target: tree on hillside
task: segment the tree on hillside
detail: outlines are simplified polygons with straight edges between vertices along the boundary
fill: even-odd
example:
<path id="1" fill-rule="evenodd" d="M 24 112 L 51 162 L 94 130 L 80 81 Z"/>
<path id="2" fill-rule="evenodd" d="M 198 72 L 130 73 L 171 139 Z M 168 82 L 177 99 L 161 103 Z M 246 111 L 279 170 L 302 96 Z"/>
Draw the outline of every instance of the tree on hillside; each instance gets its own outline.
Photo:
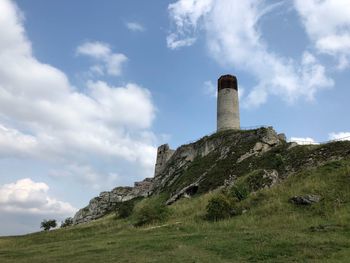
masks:
<path id="1" fill-rule="evenodd" d="M 61 222 L 61 226 L 60 227 L 62 228 L 67 227 L 73 225 L 73 218 L 71 217 L 69 217 L 64 220 L 66 221 Z"/>
<path id="2" fill-rule="evenodd" d="M 54 228 L 58 225 L 57 224 L 56 220 L 52 219 L 46 220 L 46 219 L 42 221 L 41 224 L 40 228 L 42 228 L 46 231 L 51 230 L 49 229 Z"/>

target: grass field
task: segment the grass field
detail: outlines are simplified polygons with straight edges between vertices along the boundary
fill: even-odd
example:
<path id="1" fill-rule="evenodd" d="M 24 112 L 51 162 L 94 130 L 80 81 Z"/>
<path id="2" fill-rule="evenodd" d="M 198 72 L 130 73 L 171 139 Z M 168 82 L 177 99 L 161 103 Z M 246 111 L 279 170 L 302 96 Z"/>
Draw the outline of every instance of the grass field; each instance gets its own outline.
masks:
<path id="1" fill-rule="evenodd" d="M 165 222 L 135 228 L 128 219 L 119 220 L 111 215 L 91 223 L 47 232 L 41 232 L 24 236 L 0 238 L 0 263 L 13 262 L 127 262 L 350 262 L 350 160 L 331 162 L 319 168 L 305 171 L 291 176 L 282 183 L 269 189 L 261 190 L 242 201 L 241 205 L 247 209 L 246 213 L 224 221 L 208 222 L 203 219 L 207 202 L 215 192 L 188 199 L 181 200 L 170 207 L 171 215 Z M 317 194 L 322 196 L 322 201 L 311 206 L 298 207 L 288 202 L 289 197 L 300 194 Z"/>

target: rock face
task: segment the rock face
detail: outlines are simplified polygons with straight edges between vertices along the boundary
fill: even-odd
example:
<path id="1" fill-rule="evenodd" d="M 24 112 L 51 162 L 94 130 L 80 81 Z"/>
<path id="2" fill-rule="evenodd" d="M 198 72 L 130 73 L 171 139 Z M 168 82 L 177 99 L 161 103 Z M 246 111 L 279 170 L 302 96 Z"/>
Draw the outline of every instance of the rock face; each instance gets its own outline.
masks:
<path id="1" fill-rule="evenodd" d="M 229 170 L 235 174 L 234 163 L 238 164 L 253 157 L 258 157 L 276 147 L 287 143 L 271 127 L 270 127 L 246 131 L 231 130 L 218 133 L 211 136 L 207 136 L 196 142 L 179 147 L 172 155 L 162 170 L 154 178 L 153 193 L 162 193 L 166 189 L 170 196 L 166 204 L 170 204 L 182 197 L 188 197 L 198 192 L 206 192 L 226 184 L 228 178 L 233 177 Z M 228 165 L 227 169 L 223 172 L 222 168 Z"/>
<path id="2" fill-rule="evenodd" d="M 147 178 L 141 182 L 136 182 L 133 187 L 117 187 L 110 191 L 101 192 L 99 196 L 94 198 L 90 200 L 89 205 L 84 208 L 79 210 L 75 215 L 73 219 L 73 224 L 78 224 L 91 221 L 99 218 L 115 210 L 117 205 L 117 203 L 127 201 L 137 197 L 148 197 L 151 193 L 152 184 L 153 178 Z"/>
<path id="3" fill-rule="evenodd" d="M 318 195 L 312 195 L 308 194 L 310 195 L 297 196 L 293 196 L 295 197 L 290 198 L 290 202 L 297 205 L 312 205 L 314 203 L 318 203 L 321 199 L 322 198 Z"/>
<path id="4" fill-rule="evenodd" d="M 115 210 L 118 203 L 130 200 L 139 197 L 145 197 L 155 194 L 163 194 L 168 197 L 167 204 L 171 204 L 184 197 L 190 197 L 195 194 L 202 194 L 217 188 L 233 185 L 238 178 L 246 178 L 253 191 L 270 187 L 296 172 L 325 163 L 332 160 L 337 160 L 350 156 L 350 142 L 336 142 L 324 145 L 304 146 L 295 146 L 285 141 L 285 136 L 274 131 L 272 127 L 249 130 L 229 130 L 216 133 L 206 136 L 195 142 L 184 145 L 175 150 L 171 150 L 168 145 L 163 145 L 158 148 L 157 159 L 154 178 L 148 178 L 141 182 L 135 183 L 134 187 L 118 187 L 109 192 L 102 192 L 99 196 L 92 199 L 88 206 L 78 211 L 74 218 L 74 224 L 86 222 L 99 218 Z M 315 199 L 302 197 L 294 200 L 306 203 Z"/>

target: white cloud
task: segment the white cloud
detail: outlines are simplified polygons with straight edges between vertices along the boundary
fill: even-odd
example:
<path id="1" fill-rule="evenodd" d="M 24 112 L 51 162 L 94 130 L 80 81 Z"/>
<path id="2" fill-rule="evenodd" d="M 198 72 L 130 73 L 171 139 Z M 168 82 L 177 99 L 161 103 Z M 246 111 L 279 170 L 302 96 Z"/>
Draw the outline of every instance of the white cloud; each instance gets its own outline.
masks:
<path id="1" fill-rule="evenodd" d="M 185 0 L 181 0 L 175 3 L 170 4 L 168 8 L 170 16 L 176 27 L 177 31 L 168 35 L 167 39 L 167 43 L 168 47 L 172 49 L 176 49 L 181 47 L 190 46 L 194 44 L 197 38 L 189 36 L 190 31 L 196 31 L 199 20 L 205 15 L 211 11 L 213 3 L 213 0 L 191 0 L 187 1 Z"/>
<path id="2" fill-rule="evenodd" d="M 259 23 L 262 16 L 275 8 L 277 4 L 269 6 L 263 1 L 245 0 L 247 1 L 231 0 L 214 1 L 210 0 L 179 0 L 169 6 L 170 16 L 175 25 L 175 30 L 167 37 L 172 39 L 168 45 L 171 49 L 187 45 L 175 44 L 183 41 L 187 43 L 188 39 L 194 39 L 187 44 L 191 45 L 200 33 L 204 31 L 210 55 L 220 63 L 227 66 L 242 69 L 254 75 L 258 83 L 247 95 L 243 106 L 250 107 L 258 106 L 266 102 L 270 95 L 278 95 L 290 104 L 301 98 L 312 100 L 317 91 L 334 85 L 333 80 L 325 76 L 325 69 L 310 52 L 305 52 L 298 61 L 280 56 L 270 51 L 259 30 Z"/>
<path id="3" fill-rule="evenodd" d="M 43 63 L 37 60 L 32 53 L 31 44 L 26 35 L 17 9 L 11 0 L 2 0 L 0 4 L 0 158 L 33 158 L 60 164 L 66 169 L 73 165 L 84 167 L 90 165 L 96 176 L 89 176 L 96 182 L 109 182 L 113 188 L 113 172 L 117 173 L 122 169 L 124 178 L 131 176 L 129 171 L 122 167 L 127 162 L 132 172 L 135 167 L 142 169 L 142 176 L 151 176 L 156 152 L 155 143 L 155 137 L 150 129 L 155 116 L 155 110 L 150 91 L 136 84 L 129 83 L 119 87 L 115 87 L 101 81 L 88 81 L 84 90 L 79 90 L 71 85 L 66 75 L 55 67 Z M 106 43 L 92 42 L 81 45 L 77 52 L 88 56 L 99 61 L 106 62 L 102 66 L 104 73 L 117 74 L 126 58 L 123 54 L 114 54 Z M 103 171 L 103 167 L 110 163 L 114 163 L 114 171 Z"/>
<path id="4" fill-rule="evenodd" d="M 77 47 L 77 54 L 89 56 L 98 59 L 104 59 L 110 55 L 111 54 L 111 50 L 109 45 L 105 43 L 99 42 L 86 42 L 81 45 Z"/>
<path id="5" fill-rule="evenodd" d="M 350 141 L 350 132 L 339 132 L 337 133 L 333 132 L 329 134 L 329 138 L 330 140 L 345 141 Z"/>
<path id="6" fill-rule="evenodd" d="M 311 0 L 307 1 L 301 0 L 294 0 L 294 6 L 300 16 L 307 33 L 317 49 L 321 52 L 333 55 L 339 59 L 340 69 L 345 69 L 348 65 L 347 59 L 348 60 L 350 53 L 350 8 L 348 0 Z"/>
<path id="7" fill-rule="evenodd" d="M 49 196 L 49 186 L 42 182 L 34 182 L 29 178 L 25 178 L 9 184 L 0 185 L 0 211 L 8 213 L 22 213 L 37 214 L 45 216 L 71 216 L 77 209 L 68 203 L 57 200 Z"/>
<path id="8" fill-rule="evenodd" d="M 95 41 L 97 42 L 86 42 L 81 45 L 77 47 L 76 53 L 79 55 L 84 55 L 95 59 L 99 63 L 91 67 L 91 72 L 96 72 L 100 75 L 105 72 L 110 75 L 117 76 L 121 75 L 123 66 L 128 59 L 124 54 L 118 53 L 113 53 L 109 45 L 106 43 Z"/>
<path id="9" fill-rule="evenodd" d="M 190 38 L 184 38 L 179 40 L 177 39 L 177 35 L 173 34 L 171 34 L 167 36 L 167 46 L 171 49 L 177 49 L 179 48 L 193 45 L 195 43 L 196 39 L 194 38 L 188 37 Z"/>
<path id="10" fill-rule="evenodd" d="M 313 145 L 320 144 L 313 139 L 314 138 L 306 137 L 291 137 L 290 140 L 290 142 L 295 142 L 300 145 Z"/>
<path id="11" fill-rule="evenodd" d="M 0 125 L 0 157 L 18 156 L 25 157 L 31 154 L 38 146 L 37 139 L 33 136 L 23 134 L 16 130 L 15 129 L 7 128 L 4 126 Z"/>
<path id="12" fill-rule="evenodd" d="M 132 31 L 137 32 L 141 32 L 145 31 L 145 30 L 144 26 L 139 23 L 135 22 L 127 22 L 126 25 L 127 28 Z"/>

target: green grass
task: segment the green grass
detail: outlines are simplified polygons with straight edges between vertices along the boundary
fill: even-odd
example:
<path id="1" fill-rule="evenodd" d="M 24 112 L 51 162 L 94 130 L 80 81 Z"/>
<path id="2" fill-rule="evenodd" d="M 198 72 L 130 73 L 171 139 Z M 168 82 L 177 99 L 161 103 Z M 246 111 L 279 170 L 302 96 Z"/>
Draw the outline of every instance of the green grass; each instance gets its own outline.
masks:
<path id="1" fill-rule="evenodd" d="M 90 223 L 68 228 L 16 237 L 0 237 L 0 263 L 13 262 L 178 262 L 349 262 L 350 254 L 350 160 L 342 160 L 328 163 L 318 168 L 303 171 L 287 178 L 284 182 L 271 188 L 252 193 L 239 204 L 248 212 L 223 221 L 209 222 L 203 219 L 209 199 L 216 195 L 217 190 L 191 199 L 182 199 L 170 207 L 171 211 L 167 221 L 136 228 L 129 219 L 117 219 L 113 214 Z M 297 207 L 287 201 L 292 196 L 301 194 L 318 194 L 322 196 L 321 202 L 311 206 Z"/>

